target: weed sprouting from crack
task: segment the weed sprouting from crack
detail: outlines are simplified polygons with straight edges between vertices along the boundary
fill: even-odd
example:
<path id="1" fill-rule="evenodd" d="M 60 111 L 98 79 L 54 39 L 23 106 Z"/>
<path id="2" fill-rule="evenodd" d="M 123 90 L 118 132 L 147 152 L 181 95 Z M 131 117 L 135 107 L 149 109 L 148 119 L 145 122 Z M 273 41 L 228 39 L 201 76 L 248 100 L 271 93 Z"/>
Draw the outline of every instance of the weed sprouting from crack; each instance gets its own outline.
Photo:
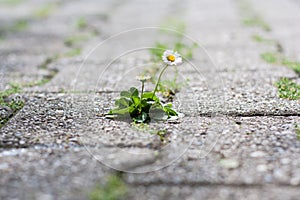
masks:
<path id="1" fill-rule="evenodd" d="M 282 78 L 276 83 L 277 89 L 278 87 L 279 97 L 282 98 L 283 98 L 291 100 L 296 100 L 300 99 L 300 85 L 287 78 Z"/>
<path id="2" fill-rule="evenodd" d="M 90 200 L 115 200 L 124 198 L 127 195 L 128 191 L 126 184 L 122 179 L 120 176 L 115 175 L 111 175 L 107 177 L 107 180 L 105 184 L 100 184 L 96 185 L 92 191 L 90 191 L 88 195 L 89 199 Z"/>

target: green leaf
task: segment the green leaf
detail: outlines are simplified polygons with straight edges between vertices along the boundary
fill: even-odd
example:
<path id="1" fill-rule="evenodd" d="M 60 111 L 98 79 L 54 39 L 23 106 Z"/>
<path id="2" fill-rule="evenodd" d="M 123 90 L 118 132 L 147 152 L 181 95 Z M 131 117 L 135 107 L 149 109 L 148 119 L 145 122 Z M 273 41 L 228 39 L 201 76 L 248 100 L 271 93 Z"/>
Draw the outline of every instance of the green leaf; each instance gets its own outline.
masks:
<path id="1" fill-rule="evenodd" d="M 129 91 L 121 91 L 120 94 L 121 97 L 125 97 L 130 98 L 131 96 L 131 92 Z"/>
<path id="2" fill-rule="evenodd" d="M 136 96 L 132 96 L 132 100 L 135 105 L 138 106 L 140 105 L 140 98 Z"/>
<path id="3" fill-rule="evenodd" d="M 131 96 L 138 96 L 139 93 L 137 88 L 133 87 L 131 87 L 129 91 L 131 92 Z"/>
<path id="4" fill-rule="evenodd" d="M 129 100 L 125 98 L 121 98 L 115 101 L 115 105 L 120 108 L 125 108 L 129 106 L 130 104 L 130 100 Z"/>
<path id="5" fill-rule="evenodd" d="M 155 95 L 153 95 L 153 92 L 147 92 L 143 93 L 142 99 L 143 97 L 143 99 L 152 100 L 158 102 L 159 102 L 159 98 Z"/>
<path id="6" fill-rule="evenodd" d="M 164 110 L 170 118 L 170 116 L 178 116 L 178 113 L 176 111 L 169 107 L 168 106 L 164 106 Z"/>
<path id="7" fill-rule="evenodd" d="M 127 107 L 122 109 L 116 108 L 117 109 L 113 109 L 107 114 L 111 114 L 122 115 L 129 114 L 129 107 Z"/>

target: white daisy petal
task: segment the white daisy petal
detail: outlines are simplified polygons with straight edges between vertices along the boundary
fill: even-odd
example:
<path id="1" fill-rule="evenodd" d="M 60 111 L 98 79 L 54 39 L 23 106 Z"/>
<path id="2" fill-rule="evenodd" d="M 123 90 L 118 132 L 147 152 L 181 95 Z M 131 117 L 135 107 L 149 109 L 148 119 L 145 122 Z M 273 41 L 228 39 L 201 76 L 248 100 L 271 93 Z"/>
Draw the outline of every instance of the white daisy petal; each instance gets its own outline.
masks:
<path id="1" fill-rule="evenodd" d="M 162 58 L 163 62 L 167 64 L 168 65 L 178 65 L 182 63 L 182 59 L 180 54 L 177 52 L 175 52 L 171 50 L 166 50 L 163 54 Z"/>
<path id="2" fill-rule="evenodd" d="M 136 79 L 143 82 L 147 81 L 151 79 L 151 76 L 147 75 L 138 75 L 140 76 L 136 76 Z"/>

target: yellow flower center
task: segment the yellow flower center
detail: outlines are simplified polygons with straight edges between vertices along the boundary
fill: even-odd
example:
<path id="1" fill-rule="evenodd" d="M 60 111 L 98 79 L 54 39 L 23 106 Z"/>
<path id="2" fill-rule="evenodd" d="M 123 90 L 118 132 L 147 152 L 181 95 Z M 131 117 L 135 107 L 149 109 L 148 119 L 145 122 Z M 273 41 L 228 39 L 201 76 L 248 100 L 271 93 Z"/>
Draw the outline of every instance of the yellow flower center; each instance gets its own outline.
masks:
<path id="1" fill-rule="evenodd" d="M 168 55 L 167 58 L 168 61 L 174 62 L 175 60 L 175 56 L 173 55 Z"/>

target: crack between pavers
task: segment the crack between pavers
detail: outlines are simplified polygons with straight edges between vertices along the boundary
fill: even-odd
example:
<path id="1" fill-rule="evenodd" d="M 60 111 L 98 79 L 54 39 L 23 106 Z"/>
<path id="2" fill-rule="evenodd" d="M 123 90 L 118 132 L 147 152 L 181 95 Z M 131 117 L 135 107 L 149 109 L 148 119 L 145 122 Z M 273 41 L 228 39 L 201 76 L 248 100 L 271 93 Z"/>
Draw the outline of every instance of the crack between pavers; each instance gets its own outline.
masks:
<path id="1" fill-rule="evenodd" d="M 161 187 L 165 186 L 170 187 L 176 187 L 180 186 L 180 187 L 184 186 L 193 187 L 214 187 L 212 188 L 221 187 L 225 187 L 244 188 L 257 188 L 261 189 L 265 187 L 269 188 L 271 186 L 276 187 L 295 188 L 299 188 L 299 186 L 297 185 L 291 185 L 287 183 L 267 184 L 269 183 L 264 184 L 258 183 L 253 184 L 241 183 L 226 183 L 218 182 L 220 183 L 214 182 L 208 182 L 202 181 L 204 182 L 192 181 L 184 181 L 176 183 L 174 183 L 169 181 L 157 180 L 159 181 L 147 182 L 149 183 L 141 182 L 132 182 L 128 183 L 129 185 L 134 186 L 143 186 L 147 187 L 152 186 L 157 186 Z"/>
<path id="2" fill-rule="evenodd" d="M 197 116 L 202 117 L 296 117 L 300 116 L 300 113 L 258 113 L 260 112 L 254 113 L 256 112 L 250 113 L 225 113 L 219 112 L 221 113 L 202 113 Z"/>

